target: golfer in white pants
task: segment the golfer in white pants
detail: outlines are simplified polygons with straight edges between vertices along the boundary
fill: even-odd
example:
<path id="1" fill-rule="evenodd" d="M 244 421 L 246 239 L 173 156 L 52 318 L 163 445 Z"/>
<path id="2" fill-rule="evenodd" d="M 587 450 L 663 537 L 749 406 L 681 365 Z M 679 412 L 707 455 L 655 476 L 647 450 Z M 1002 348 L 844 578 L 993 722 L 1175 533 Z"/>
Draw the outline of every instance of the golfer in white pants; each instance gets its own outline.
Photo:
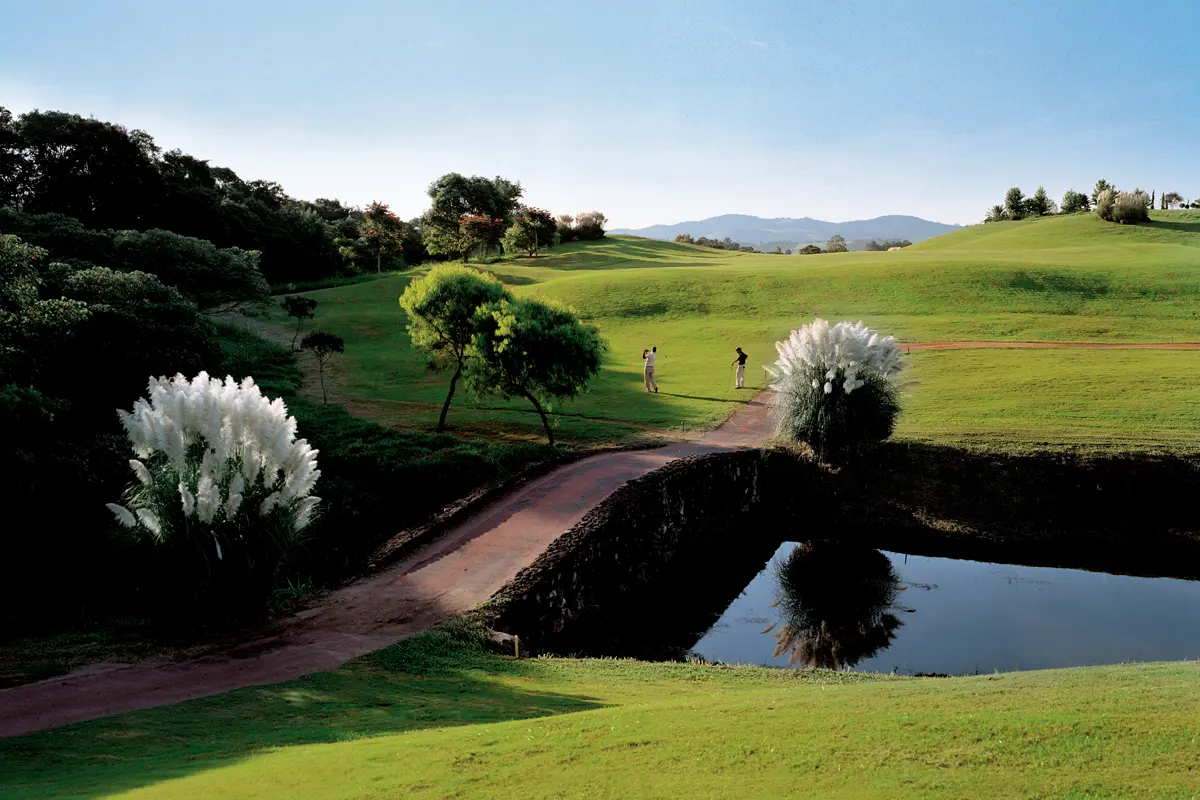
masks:
<path id="1" fill-rule="evenodd" d="M 645 361 L 644 370 L 644 385 L 647 392 L 658 393 L 658 386 L 655 379 L 655 374 L 656 346 L 649 351 L 644 351 L 643 356 Z"/>
<path id="2" fill-rule="evenodd" d="M 745 366 L 747 358 L 747 354 L 743 352 L 740 347 L 736 347 L 737 358 L 730 364 L 736 364 L 736 379 L 735 388 L 740 389 L 745 388 L 744 384 Z"/>

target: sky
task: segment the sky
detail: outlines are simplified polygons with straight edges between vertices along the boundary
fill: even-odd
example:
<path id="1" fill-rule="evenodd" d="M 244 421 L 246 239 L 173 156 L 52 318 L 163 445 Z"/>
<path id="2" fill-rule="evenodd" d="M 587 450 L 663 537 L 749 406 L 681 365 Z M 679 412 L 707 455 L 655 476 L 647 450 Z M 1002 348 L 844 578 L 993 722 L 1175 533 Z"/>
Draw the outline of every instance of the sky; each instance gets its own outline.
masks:
<path id="1" fill-rule="evenodd" d="M 960 225 L 979 221 L 1009 186 L 1044 187 L 1055 198 L 1105 178 L 1117 185 L 1200 197 L 1200 56 L 1200 3 L 1184 0 L 1143 3 L 1096 0 L 752 2 L 597 1 L 588 3 L 428 0 L 421 2 L 210 0 L 206 2 L 86 0 L 0 0 L 0 104 L 17 114 L 35 108 L 67 111 L 147 130 L 164 149 L 178 148 L 251 179 L 274 180 L 299 198 L 335 197 L 360 206 L 378 199 L 407 219 L 427 208 L 427 185 L 446 172 L 503 176 L 523 183 L 526 202 L 563 214 L 599 208 L 621 229 L 698 219 L 726 213 L 847 220 L 902 213 Z"/>

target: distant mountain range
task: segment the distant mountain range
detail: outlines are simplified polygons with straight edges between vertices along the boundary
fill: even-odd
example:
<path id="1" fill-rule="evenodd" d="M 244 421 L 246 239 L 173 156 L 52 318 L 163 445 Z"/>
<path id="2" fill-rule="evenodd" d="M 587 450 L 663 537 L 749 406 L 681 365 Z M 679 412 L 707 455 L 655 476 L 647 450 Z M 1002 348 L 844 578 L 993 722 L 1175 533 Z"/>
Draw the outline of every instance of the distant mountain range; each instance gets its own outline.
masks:
<path id="1" fill-rule="evenodd" d="M 639 229 L 613 229 L 610 233 L 636 235 L 654 239 L 671 240 L 683 233 L 717 239 L 729 238 L 743 245 L 750 245 L 762 250 L 773 250 L 777 246 L 787 249 L 808 244 L 824 245 L 834 233 L 843 236 L 853 249 L 861 249 L 869 240 L 906 239 L 915 243 L 962 227 L 904 215 L 889 215 L 870 219 L 837 223 L 807 218 L 783 218 L 769 219 L 737 214 L 728 214 L 702 220 L 666 225 L 661 224 Z"/>

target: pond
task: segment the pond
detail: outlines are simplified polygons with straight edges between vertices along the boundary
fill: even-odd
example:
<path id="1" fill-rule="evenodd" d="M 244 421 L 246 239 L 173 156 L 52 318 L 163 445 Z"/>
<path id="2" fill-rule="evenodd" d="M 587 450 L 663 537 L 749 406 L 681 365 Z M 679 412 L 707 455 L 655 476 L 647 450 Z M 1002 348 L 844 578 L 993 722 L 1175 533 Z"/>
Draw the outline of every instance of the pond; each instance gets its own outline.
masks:
<path id="1" fill-rule="evenodd" d="M 967 674 L 1145 661 L 1200 659 L 1200 582 L 1161 578 L 1128 577 L 1076 570 L 1014 566 L 953 559 L 912 556 L 838 544 L 785 542 L 691 650 L 713 661 L 781 666 L 815 666 L 901 674 Z"/>

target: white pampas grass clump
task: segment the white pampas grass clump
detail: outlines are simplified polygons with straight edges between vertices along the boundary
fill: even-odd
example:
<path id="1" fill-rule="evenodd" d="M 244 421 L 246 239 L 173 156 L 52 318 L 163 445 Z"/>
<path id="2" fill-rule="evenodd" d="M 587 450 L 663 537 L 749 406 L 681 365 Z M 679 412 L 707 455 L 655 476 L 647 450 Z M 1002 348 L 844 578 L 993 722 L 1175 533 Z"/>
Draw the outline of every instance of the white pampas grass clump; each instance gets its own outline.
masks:
<path id="1" fill-rule="evenodd" d="M 175 537 L 214 537 L 217 552 L 253 537 L 273 542 L 276 549 L 284 548 L 311 519 L 319 499 L 312 494 L 321 473 L 317 466 L 317 452 L 303 439 L 296 439 L 297 424 L 281 399 L 268 399 L 250 377 L 238 383 L 230 377 L 220 380 L 202 372 L 190 381 L 183 376 L 150 378 L 147 397 L 136 401 L 131 412 L 117 411 L 136 458 L 129 463 L 138 481 L 127 492 L 126 505 L 108 504 L 121 525 L 145 531 L 161 541 Z"/>
<path id="2" fill-rule="evenodd" d="M 119 523 L 124 527 L 129 528 L 134 528 L 137 524 L 137 520 L 133 513 L 123 506 L 109 502 L 106 506 L 114 515 Z"/>
<path id="3" fill-rule="evenodd" d="M 894 336 L 882 336 L 860 323 L 839 322 L 835 326 L 820 318 L 791 332 L 789 339 L 775 344 L 779 357 L 773 366 L 766 368 L 772 379 L 770 387 L 775 394 L 773 408 L 779 434 L 808 443 L 821 459 L 835 459 L 870 442 L 883 440 L 891 434 L 899 410 L 896 380 L 904 365 Z"/>

